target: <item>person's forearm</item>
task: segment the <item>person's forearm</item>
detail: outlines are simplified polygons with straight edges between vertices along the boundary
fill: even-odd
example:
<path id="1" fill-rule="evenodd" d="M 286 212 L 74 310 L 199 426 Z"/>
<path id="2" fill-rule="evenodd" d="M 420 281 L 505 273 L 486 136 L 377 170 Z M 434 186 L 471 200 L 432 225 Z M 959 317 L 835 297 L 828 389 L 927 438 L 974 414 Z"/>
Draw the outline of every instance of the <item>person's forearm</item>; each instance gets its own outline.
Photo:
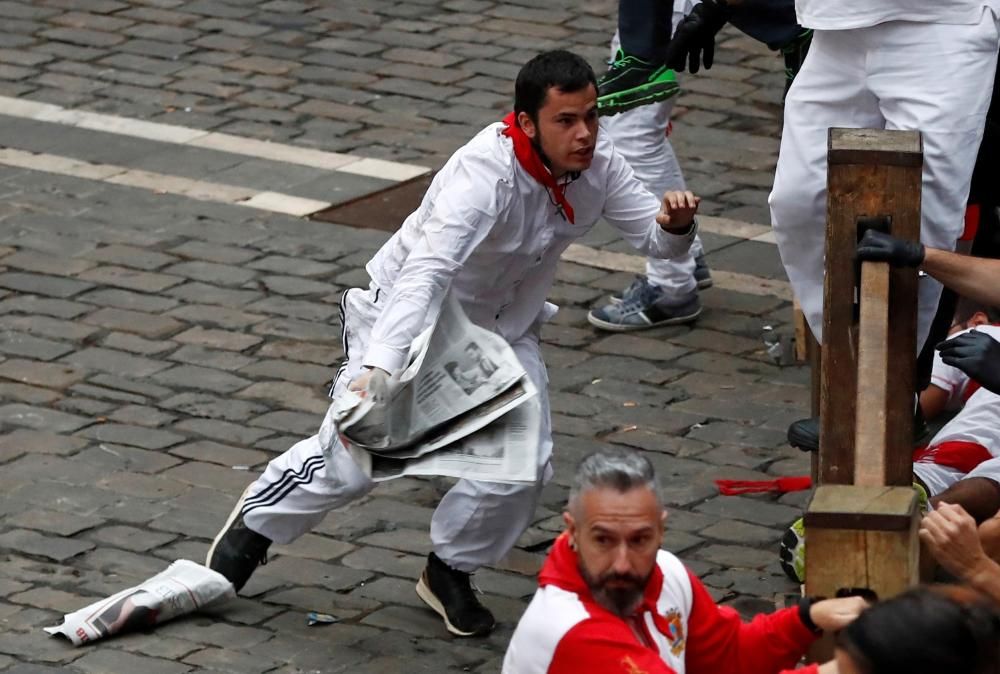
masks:
<path id="1" fill-rule="evenodd" d="M 1000 260 L 972 257 L 928 247 L 921 268 L 936 279 L 959 294 L 973 301 L 987 304 L 992 306 L 1000 305 Z"/>
<path id="2" fill-rule="evenodd" d="M 989 559 L 978 572 L 965 579 L 971 586 L 990 597 L 995 603 L 1000 604 L 1000 565 L 993 560 Z"/>

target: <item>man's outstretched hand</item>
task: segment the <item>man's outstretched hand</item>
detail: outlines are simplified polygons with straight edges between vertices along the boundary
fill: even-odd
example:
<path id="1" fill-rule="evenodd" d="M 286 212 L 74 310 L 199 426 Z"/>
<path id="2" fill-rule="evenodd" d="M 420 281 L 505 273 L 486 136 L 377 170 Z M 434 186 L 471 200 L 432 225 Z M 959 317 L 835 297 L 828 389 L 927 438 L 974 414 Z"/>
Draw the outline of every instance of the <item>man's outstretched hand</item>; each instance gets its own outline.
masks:
<path id="1" fill-rule="evenodd" d="M 666 191 L 663 197 L 661 211 L 656 217 L 657 223 L 666 231 L 677 234 L 687 233 L 691 226 L 701 199 L 689 191 Z"/>
<path id="2" fill-rule="evenodd" d="M 973 330 L 941 342 L 936 347 L 944 363 L 957 368 L 991 392 L 1000 394 L 1000 342 L 984 332 Z"/>
<path id="3" fill-rule="evenodd" d="M 702 62 L 706 69 L 711 69 L 714 58 L 715 36 L 728 21 L 731 11 L 725 0 L 702 0 L 679 23 L 666 49 L 665 62 L 668 67 L 680 72 L 685 70 L 686 61 L 691 73 L 697 73 Z"/>
<path id="4" fill-rule="evenodd" d="M 903 240 L 876 230 L 869 229 L 864 234 L 857 247 L 857 255 L 860 260 L 865 261 L 888 262 L 891 266 L 904 267 L 918 267 L 923 263 L 925 255 L 925 248 L 920 242 Z"/>

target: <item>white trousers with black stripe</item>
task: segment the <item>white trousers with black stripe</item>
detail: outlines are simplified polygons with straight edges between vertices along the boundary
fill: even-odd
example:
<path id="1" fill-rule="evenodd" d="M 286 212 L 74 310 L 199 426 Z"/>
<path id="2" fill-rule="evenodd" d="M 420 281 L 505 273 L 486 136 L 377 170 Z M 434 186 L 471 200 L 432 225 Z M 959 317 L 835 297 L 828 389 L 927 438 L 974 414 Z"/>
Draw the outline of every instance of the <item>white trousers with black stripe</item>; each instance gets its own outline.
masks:
<path id="1" fill-rule="evenodd" d="M 551 472 L 549 462 L 552 446 L 546 371 L 541 356 L 537 334 L 527 334 L 510 345 L 539 391 L 542 414 L 539 478 L 534 485 L 514 485 L 460 479 L 444 496 L 432 516 L 430 534 L 435 553 L 452 568 L 467 572 L 500 562 L 531 522 L 542 486 Z M 250 486 L 243 508 L 244 521 L 249 528 L 280 544 L 287 544 L 315 527 L 329 511 L 346 505 L 368 493 L 375 485 L 358 467 L 336 436 L 329 410 L 318 434 L 299 442 L 269 463 L 263 475 Z M 342 302 L 346 364 L 339 374 L 332 395 L 340 395 L 359 372 L 370 329 L 379 313 L 377 290 L 352 289 L 346 293 Z"/>

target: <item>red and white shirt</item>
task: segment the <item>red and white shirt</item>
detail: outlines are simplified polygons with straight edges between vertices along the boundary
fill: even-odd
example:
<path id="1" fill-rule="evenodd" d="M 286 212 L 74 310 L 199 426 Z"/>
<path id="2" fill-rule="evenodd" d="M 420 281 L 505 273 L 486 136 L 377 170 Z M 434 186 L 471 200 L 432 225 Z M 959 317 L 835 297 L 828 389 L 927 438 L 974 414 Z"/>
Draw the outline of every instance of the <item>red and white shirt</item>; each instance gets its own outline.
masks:
<path id="1" fill-rule="evenodd" d="M 749 623 L 743 623 L 734 609 L 717 606 L 701 582 L 672 553 L 660 551 L 641 605 L 635 615 L 634 627 L 643 634 L 642 640 L 626 621 L 597 604 L 579 572 L 577 556 L 564 533 L 557 540 L 539 575 L 539 587 L 515 631 L 503 662 L 502 674 L 579 674 L 585 672 L 610 674 L 773 674 L 794 667 L 816 637 L 802 622 L 795 608 L 783 609 L 771 614 L 757 616 Z"/>
<path id="2" fill-rule="evenodd" d="M 976 472 L 975 476 L 988 477 L 1000 482 L 1000 396 L 983 388 L 960 369 L 943 363 L 939 351 L 935 353 L 930 383 L 948 393 L 947 409 L 961 409 L 931 440 L 926 448 L 914 452 L 914 471 L 928 487 L 932 495 L 938 494 L 955 482 Z M 1000 341 L 1000 326 L 982 325 L 974 328 Z M 951 337 L 970 331 L 965 330 Z"/>

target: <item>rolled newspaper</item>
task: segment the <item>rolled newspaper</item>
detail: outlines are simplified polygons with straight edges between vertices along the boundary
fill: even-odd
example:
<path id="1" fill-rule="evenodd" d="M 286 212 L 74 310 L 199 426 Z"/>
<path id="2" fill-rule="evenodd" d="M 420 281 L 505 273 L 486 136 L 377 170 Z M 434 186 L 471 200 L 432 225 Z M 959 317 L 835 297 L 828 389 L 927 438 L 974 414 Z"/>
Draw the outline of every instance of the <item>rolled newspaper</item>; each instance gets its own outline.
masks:
<path id="1" fill-rule="evenodd" d="M 193 612 L 219 600 L 235 597 L 233 585 L 222 575 L 199 564 L 186 560 L 177 560 L 164 571 L 136 586 L 122 591 L 65 616 L 61 625 L 43 628 L 51 635 L 61 634 L 78 646 L 125 631 L 145 629 L 179 616 Z"/>

